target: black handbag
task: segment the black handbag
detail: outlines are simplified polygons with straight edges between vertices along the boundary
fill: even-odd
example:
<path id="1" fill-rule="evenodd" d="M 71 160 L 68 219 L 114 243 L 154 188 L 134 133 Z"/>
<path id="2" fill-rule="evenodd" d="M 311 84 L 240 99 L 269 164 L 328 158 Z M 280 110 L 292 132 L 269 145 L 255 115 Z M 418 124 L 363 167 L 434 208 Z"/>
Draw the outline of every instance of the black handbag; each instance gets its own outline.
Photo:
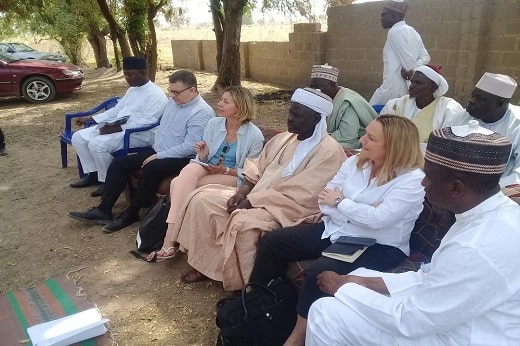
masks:
<path id="1" fill-rule="evenodd" d="M 137 233 L 136 240 L 137 250 L 148 253 L 161 248 L 167 229 L 167 225 L 166 221 L 170 208 L 170 204 L 167 198 L 163 195 L 159 200 L 145 216 Z"/>
<path id="2" fill-rule="evenodd" d="M 216 324 L 220 331 L 217 341 L 217 346 L 273 346 L 282 345 L 290 334 L 296 322 L 296 310 L 297 296 L 293 284 L 284 279 L 280 278 L 271 281 L 267 286 L 262 284 L 250 283 L 243 288 L 239 296 L 221 299 L 217 304 Z M 249 287 L 253 289 L 246 293 Z"/>

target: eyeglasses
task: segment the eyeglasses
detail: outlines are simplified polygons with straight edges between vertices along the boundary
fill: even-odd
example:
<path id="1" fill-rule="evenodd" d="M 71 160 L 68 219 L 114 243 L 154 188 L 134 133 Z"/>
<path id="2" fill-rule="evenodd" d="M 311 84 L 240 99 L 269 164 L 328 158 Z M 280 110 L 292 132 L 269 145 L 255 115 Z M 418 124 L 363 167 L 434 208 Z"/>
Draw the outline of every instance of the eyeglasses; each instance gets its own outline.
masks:
<path id="1" fill-rule="evenodd" d="M 182 90 L 178 91 L 171 90 L 168 86 L 167 91 L 171 94 L 172 94 L 176 96 L 178 96 L 183 92 L 193 87 L 188 87 Z"/>

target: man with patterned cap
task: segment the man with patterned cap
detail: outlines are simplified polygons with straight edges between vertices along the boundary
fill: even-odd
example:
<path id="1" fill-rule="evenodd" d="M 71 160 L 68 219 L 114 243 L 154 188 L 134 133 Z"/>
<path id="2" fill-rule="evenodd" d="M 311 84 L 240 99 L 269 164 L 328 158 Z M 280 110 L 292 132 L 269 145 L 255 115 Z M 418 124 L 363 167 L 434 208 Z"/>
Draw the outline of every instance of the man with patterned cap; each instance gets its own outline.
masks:
<path id="1" fill-rule="evenodd" d="M 512 144 L 507 138 L 474 124 L 434 130 L 431 134 L 426 149 L 423 184 L 429 202 L 456 213 L 456 221 L 445 236 L 429 264 L 423 264 L 418 271 L 395 274 L 359 269 L 344 277 L 328 271 L 319 275 L 317 280 L 321 290 L 335 296 L 320 299 L 313 304 L 310 311 L 307 330 L 307 345 L 520 345 L 520 257 L 518 251 L 520 244 L 520 207 L 500 191 L 499 180 L 506 166 Z"/>
<path id="2" fill-rule="evenodd" d="M 400 97 L 406 95 L 408 91 L 408 86 L 407 82 L 413 73 L 413 69 L 426 64 L 430 61 L 430 57 L 418 32 L 412 27 L 406 24 L 404 17 L 408 7 L 407 1 L 402 0 L 397 0 L 393 1 L 385 1 L 383 10 L 381 13 L 381 24 L 384 29 L 388 29 L 387 39 L 383 49 L 383 81 L 380 87 L 377 88 L 370 100 L 370 104 L 375 105 L 384 105 L 391 99 Z"/>
<path id="3" fill-rule="evenodd" d="M 344 150 L 334 139 L 327 135 L 326 117 L 332 112 L 332 103 L 329 97 L 318 91 L 308 88 L 296 90 L 292 96 L 287 121 L 288 131 L 278 134 L 267 143 L 257 159 L 246 161 L 243 168 L 244 184 L 239 188 L 220 185 L 207 185 L 193 192 L 186 200 L 175 225 L 176 237 L 182 251 L 187 252 L 188 263 L 192 268 L 180 278 L 184 282 L 196 282 L 209 278 L 223 282 L 224 290 L 237 290 L 242 288 L 247 281 L 253 266 L 256 252 L 256 243 L 263 233 L 305 222 L 314 222 L 319 218 L 318 194 L 339 168 L 345 158 Z"/>
<path id="4" fill-rule="evenodd" d="M 500 134 L 510 139 L 512 143 L 512 148 L 511 155 L 504 173 L 499 183 L 503 187 L 514 184 L 520 184 L 520 107 L 509 103 L 517 87 L 517 83 L 515 79 L 507 75 L 486 72 L 477 83 L 470 96 L 466 109 L 453 117 L 448 125 L 465 125 L 471 120 L 477 120 L 480 126 Z"/>
<path id="5" fill-rule="evenodd" d="M 372 106 L 358 93 L 350 89 L 337 85 L 339 70 L 332 66 L 326 64 L 324 65 L 314 65 L 311 74 L 310 87 L 314 89 L 318 89 L 332 99 L 333 105 L 332 113 L 327 120 L 327 130 L 332 137 L 345 148 L 350 149 L 356 149 L 360 148 L 359 138 L 365 134 L 365 128 L 377 115 Z"/>
<path id="6" fill-rule="evenodd" d="M 124 129 L 141 127 L 153 124 L 158 121 L 167 102 L 167 98 L 163 90 L 148 78 L 146 60 L 138 57 L 124 57 L 123 62 L 123 73 L 126 81 L 130 87 L 125 94 L 114 107 L 100 114 L 75 118 L 76 125 L 82 125 L 88 121 L 95 121 L 98 125 L 77 131 L 73 134 L 71 142 L 80 160 L 86 176 L 78 181 L 71 183 L 70 186 L 77 188 L 86 187 L 105 182 L 108 168 L 113 158 L 111 153 L 123 148 Z M 135 133 L 130 138 L 130 147 L 152 146 L 154 140 L 155 129 Z M 94 197 L 102 195 L 102 187 L 90 194 Z"/>
<path id="7" fill-rule="evenodd" d="M 464 109 L 456 100 L 443 96 L 448 90 L 448 84 L 444 77 L 440 74 L 440 68 L 432 65 L 426 65 L 415 68 L 410 81 L 409 94 L 399 98 L 388 101 L 380 113 L 403 116 L 411 120 L 418 128 L 421 142 L 426 142 L 432 130 L 445 127 L 445 125 Z"/>

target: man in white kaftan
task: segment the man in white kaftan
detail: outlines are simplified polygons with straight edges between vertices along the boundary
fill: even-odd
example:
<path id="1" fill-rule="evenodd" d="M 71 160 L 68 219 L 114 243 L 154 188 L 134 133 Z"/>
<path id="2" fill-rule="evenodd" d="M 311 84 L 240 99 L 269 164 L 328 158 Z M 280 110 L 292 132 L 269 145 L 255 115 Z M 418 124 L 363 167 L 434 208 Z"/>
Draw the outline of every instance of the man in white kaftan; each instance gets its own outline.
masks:
<path id="1" fill-rule="evenodd" d="M 108 168 L 113 158 L 111 153 L 123 148 L 124 129 L 141 127 L 157 123 L 168 100 L 163 90 L 148 78 L 146 62 L 143 58 L 129 57 L 123 59 L 123 71 L 126 80 L 130 87 L 125 94 L 114 107 L 106 111 L 83 120 L 93 120 L 100 125 L 79 130 L 74 133 L 71 140 L 72 144 L 78 155 L 85 173 L 89 174 L 86 178 L 76 183 L 72 183 L 71 187 L 85 187 L 93 184 L 87 184 L 87 179 L 94 183 L 95 172 L 97 172 L 97 181 L 104 183 Z M 152 146 L 154 140 L 156 128 L 151 130 L 134 133 L 130 138 L 130 147 Z M 111 133 L 100 134 L 102 124 L 127 117 L 126 123 L 120 125 L 120 131 Z"/>
<path id="2" fill-rule="evenodd" d="M 385 1 L 383 10 L 381 14 L 381 23 L 384 29 L 388 29 L 387 39 L 383 49 L 383 81 L 380 87 L 376 89 L 369 102 L 372 105 L 384 105 L 391 99 L 403 96 L 408 93 L 408 86 L 407 81 L 411 76 L 411 70 L 430 62 L 430 57 L 418 32 L 412 27 L 406 24 L 404 17 L 407 7 L 406 1 L 400 1 Z"/>
<path id="3" fill-rule="evenodd" d="M 520 107 L 511 104 L 510 100 L 516 90 L 517 82 L 510 76 L 486 72 L 476 85 L 465 109 L 456 115 L 449 121 L 447 126 L 462 125 L 468 124 L 470 120 L 476 120 L 480 126 L 500 134 L 511 140 L 513 146 L 507 166 L 504 173 L 501 178 L 500 182 L 501 188 L 513 184 L 520 184 Z"/>
<path id="4" fill-rule="evenodd" d="M 507 138 L 480 127 L 458 126 L 433 131 L 429 139 L 425 159 L 425 177 L 423 182 L 428 200 L 456 213 L 456 221 L 443 239 L 430 264 L 425 264 L 416 272 L 393 274 L 360 269 L 344 277 L 331 272 L 323 272 L 318 278 L 319 288 L 335 296 L 319 299 L 311 308 L 308 321 L 306 345 L 328 345 L 520 345 L 520 277 L 517 273 L 520 263 L 518 252 L 520 245 L 520 207 L 501 193 L 498 183 L 508 159 L 511 143 Z"/>

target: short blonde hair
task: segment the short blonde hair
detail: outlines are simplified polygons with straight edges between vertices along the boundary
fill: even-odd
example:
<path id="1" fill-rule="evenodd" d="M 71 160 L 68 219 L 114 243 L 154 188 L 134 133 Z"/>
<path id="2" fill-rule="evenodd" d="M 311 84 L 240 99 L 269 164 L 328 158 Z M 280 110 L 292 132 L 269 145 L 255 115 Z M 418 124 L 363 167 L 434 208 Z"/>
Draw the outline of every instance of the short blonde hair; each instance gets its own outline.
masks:
<path id="1" fill-rule="evenodd" d="M 400 173 L 416 168 L 423 168 L 424 164 L 424 158 L 420 147 L 419 134 L 418 130 L 415 124 L 407 118 L 393 115 L 384 114 L 378 117 L 373 121 L 378 121 L 383 127 L 384 142 L 386 153 L 384 163 L 377 177 L 377 182 L 379 186 L 383 185 L 395 178 Z M 359 158 L 357 166 L 360 170 L 368 159 L 364 158 Z"/>
<path id="2" fill-rule="evenodd" d="M 230 93 L 230 94 L 238 109 L 238 120 L 244 123 L 253 120 L 256 116 L 255 112 L 256 108 L 254 98 L 250 90 L 244 87 L 240 86 L 229 86 L 224 89 L 222 93 L 226 92 Z"/>

